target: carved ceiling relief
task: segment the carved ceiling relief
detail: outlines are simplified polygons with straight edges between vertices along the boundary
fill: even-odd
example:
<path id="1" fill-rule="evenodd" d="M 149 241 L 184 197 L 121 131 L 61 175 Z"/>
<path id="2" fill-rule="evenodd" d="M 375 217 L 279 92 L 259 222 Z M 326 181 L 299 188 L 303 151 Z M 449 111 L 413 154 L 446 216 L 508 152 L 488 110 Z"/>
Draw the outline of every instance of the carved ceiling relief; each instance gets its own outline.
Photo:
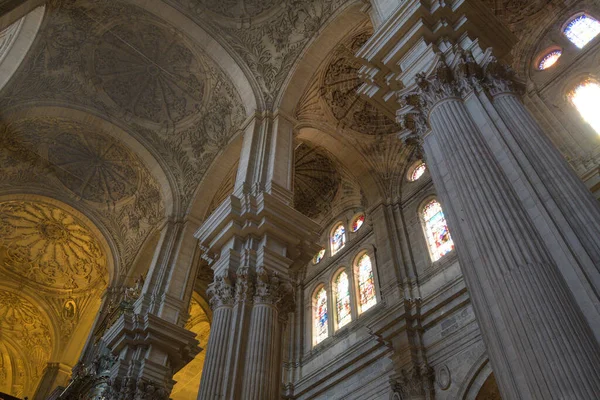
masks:
<path id="1" fill-rule="evenodd" d="M 13 381 L 11 392 L 18 396 L 31 396 L 50 358 L 53 342 L 47 321 L 35 305 L 23 297 L 15 293 L 0 289 L 0 346 L 10 342 L 18 353 L 12 355 Z"/>
<path id="2" fill-rule="evenodd" d="M 0 164 L 4 172 L 0 177 L 0 188 L 12 189 L 22 187 L 26 189 L 39 188 L 54 193 L 56 198 L 85 203 L 109 229 L 119 248 L 123 268 L 128 269 L 145 238 L 164 214 L 164 206 L 157 183 L 137 157 L 113 138 L 82 123 L 63 118 L 37 117 L 21 119 L 0 125 Z"/>
<path id="3" fill-rule="evenodd" d="M 39 285 L 44 290 L 82 290 L 99 286 L 106 286 L 107 273 L 106 268 L 106 260 L 97 238 L 76 217 L 57 207 L 37 202 L 7 201 L 0 204 L 0 267 L 19 281 L 25 280 L 29 284 Z"/>
<path id="4" fill-rule="evenodd" d="M 227 0 L 218 2 L 210 0 L 168 0 L 178 8 L 182 8 L 202 26 L 207 26 L 215 33 L 214 37 L 222 39 L 238 56 L 246 64 L 258 83 L 269 107 L 280 90 L 289 72 L 306 45 L 332 15 L 349 0 L 285 0 L 281 1 L 265 0 Z"/>
<path id="5" fill-rule="evenodd" d="M 75 2 L 63 0 L 54 0 L 47 5 L 47 13 L 39 37 L 26 58 L 20 70 L 0 96 L 0 110 L 29 103 L 66 104 L 98 113 L 123 127 L 154 154 L 173 178 L 180 204 L 175 209 L 185 209 L 202 177 L 218 152 L 225 146 L 238 129 L 246 114 L 241 99 L 230 80 L 206 54 L 180 32 L 140 8 L 118 1 L 94 0 Z"/>

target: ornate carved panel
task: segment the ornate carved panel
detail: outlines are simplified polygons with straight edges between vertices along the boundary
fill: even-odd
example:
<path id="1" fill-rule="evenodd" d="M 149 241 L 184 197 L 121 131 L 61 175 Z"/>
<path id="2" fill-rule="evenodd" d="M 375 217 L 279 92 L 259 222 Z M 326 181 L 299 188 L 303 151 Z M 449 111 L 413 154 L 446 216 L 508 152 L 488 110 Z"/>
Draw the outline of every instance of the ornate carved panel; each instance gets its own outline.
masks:
<path id="1" fill-rule="evenodd" d="M 107 277 L 105 257 L 98 240 L 78 218 L 59 208 L 48 204 L 17 201 L 0 202 L 0 266 L 18 280 L 24 279 L 48 289 L 84 289 L 96 286 L 103 286 Z"/>

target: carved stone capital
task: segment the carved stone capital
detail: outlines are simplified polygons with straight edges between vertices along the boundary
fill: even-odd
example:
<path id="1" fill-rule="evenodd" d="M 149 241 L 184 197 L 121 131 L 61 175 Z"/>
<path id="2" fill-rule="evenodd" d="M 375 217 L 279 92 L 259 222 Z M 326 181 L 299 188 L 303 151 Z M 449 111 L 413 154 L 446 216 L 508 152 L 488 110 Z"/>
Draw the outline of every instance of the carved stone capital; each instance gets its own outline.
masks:
<path id="1" fill-rule="evenodd" d="M 235 304 L 252 301 L 252 297 L 254 290 L 254 284 L 252 280 L 252 276 L 249 267 L 246 266 L 238 268 L 237 275 L 235 286 Z"/>
<path id="2" fill-rule="evenodd" d="M 294 292 L 293 287 L 289 283 L 282 280 L 275 274 L 271 274 L 264 270 L 257 272 L 256 281 L 256 289 L 254 297 L 255 304 L 270 304 L 275 306 L 278 308 L 280 315 L 280 319 L 285 320 L 289 312 L 293 311 L 294 303 Z"/>
<path id="3" fill-rule="evenodd" d="M 169 400 L 169 392 L 164 385 L 145 380 L 137 380 L 130 377 L 122 378 L 118 377 L 109 383 L 108 387 L 105 392 L 104 398 L 118 400 Z"/>
<path id="4" fill-rule="evenodd" d="M 410 399 L 414 398 L 425 399 L 433 399 L 435 374 L 433 369 L 426 364 L 419 366 L 415 366 L 407 370 L 403 369 L 400 374 L 393 378 L 391 382 L 394 392 L 399 394 L 401 399 Z"/>
<path id="5" fill-rule="evenodd" d="M 486 89 L 491 96 L 507 93 L 522 94 L 525 88 L 525 85 L 517 79 L 515 73 L 508 65 L 502 64 L 494 57 L 492 56 L 487 64 L 485 68 L 485 78 L 484 85 Z"/>
<path id="6" fill-rule="evenodd" d="M 217 276 L 212 284 L 209 285 L 207 292 L 210 299 L 210 305 L 213 310 L 220 307 L 233 305 L 234 299 L 234 293 L 235 291 L 228 278 L 220 276 Z"/>

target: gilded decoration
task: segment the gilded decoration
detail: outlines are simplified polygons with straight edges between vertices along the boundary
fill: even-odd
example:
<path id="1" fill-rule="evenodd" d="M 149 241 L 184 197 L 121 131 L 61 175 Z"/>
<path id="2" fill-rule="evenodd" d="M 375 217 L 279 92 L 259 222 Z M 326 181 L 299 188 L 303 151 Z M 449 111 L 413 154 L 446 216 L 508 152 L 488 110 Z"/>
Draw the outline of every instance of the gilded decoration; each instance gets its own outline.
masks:
<path id="1" fill-rule="evenodd" d="M 355 36 L 345 43 L 340 44 L 335 50 L 331 61 L 325 72 L 321 88 L 321 93 L 336 121 L 343 126 L 364 134 L 373 135 L 388 134 L 400 131 L 399 125 L 393 120 L 358 95 L 357 90 L 363 83 L 357 74 L 362 65 L 354 55 L 363 44 L 367 41 L 371 34 L 370 32 L 364 32 Z"/>
<path id="2" fill-rule="evenodd" d="M 18 354 L 12 355 L 20 358 L 11 360 L 15 368 L 12 389 L 14 395 L 23 396 L 31 396 L 36 385 L 42 375 L 51 354 L 53 342 L 46 319 L 35 305 L 23 297 L 15 293 L 0 289 L 0 330 L 2 334 L 0 338 L 0 345 L 6 338 L 16 346 Z"/>
<path id="3" fill-rule="evenodd" d="M 48 289 L 58 289 L 79 290 L 99 286 L 104 286 L 107 275 L 105 258 L 98 240 L 84 225 L 79 219 L 63 210 L 49 204 L 17 201 L 0 202 L 0 259 L 2 268 L 15 276 L 17 280 L 26 280 Z M 75 313 L 75 308 L 67 305 L 66 313 Z"/>

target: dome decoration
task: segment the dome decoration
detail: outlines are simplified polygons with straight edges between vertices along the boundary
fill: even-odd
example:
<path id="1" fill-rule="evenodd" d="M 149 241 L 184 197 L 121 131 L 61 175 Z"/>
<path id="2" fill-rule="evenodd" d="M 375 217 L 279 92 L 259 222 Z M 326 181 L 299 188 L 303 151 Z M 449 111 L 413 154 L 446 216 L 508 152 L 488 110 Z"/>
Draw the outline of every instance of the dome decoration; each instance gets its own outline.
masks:
<path id="1" fill-rule="evenodd" d="M 328 67 L 325 73 L 321 91 L 323 97 L 334 117 L 340 124 L 361 133 L 372 135 L 388 134 L 400 131 L 400 126 L 357 94 L 357 89 L 363 84 L 358 75 L 361 64 L 353 55 L 368 39 L 371 34 L 366 32 L 354 37 L 347 43 L 338 46 L 334 53 L 333 60 Z"/>
<path id="2" fill-rule="evenodd" d="M 303 143 L 295 150 L 294 205 L 296 209 L 309 217 L 314 218 L 331 207 L 331 203 L 337 194 L 340 185 L 341 179 L 339 172 L 337 171 L 333 162 L 323 151 Z"/>
<path id="3" fill-rule="evenodd" d="M 205 69 L 199 59 L 184 42 L 181 36 L 174 31 L 149 22 L 138 21 L 134 24 L 123 23 L 113 27 L 102 34 L 94 51 L 93 76 L 98 85 L 117 107 L 136 117 L 142 122 L 157 124 L 162 127 L 167 127 L 184 122 L 198 113 L 205 98 Z"/>
<path id="4" fill-rule="evenodd" d="M 18 279 L 25 279 L 46 289 L 65 289 L 70 290 L 85 289 L 104 285 L 107 277 L 106 260 L 98 240 L 95 236 L 78 218 L 66 211 L 55 206 L 38 202 L 8 201 L 0 204 L 0 267 Z"/>

